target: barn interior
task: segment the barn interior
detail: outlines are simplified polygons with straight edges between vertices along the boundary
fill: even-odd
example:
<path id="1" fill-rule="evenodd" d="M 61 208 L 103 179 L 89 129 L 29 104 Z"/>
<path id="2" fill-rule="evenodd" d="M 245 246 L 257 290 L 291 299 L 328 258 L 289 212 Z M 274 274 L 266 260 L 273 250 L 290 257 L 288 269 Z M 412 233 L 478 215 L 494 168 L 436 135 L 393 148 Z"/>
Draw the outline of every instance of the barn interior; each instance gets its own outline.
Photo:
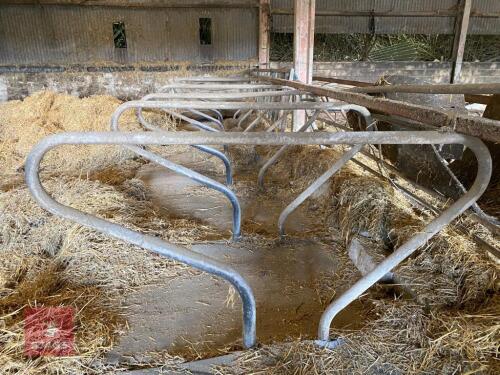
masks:
<path id="1" fill-rule="evenodd" d="M 500 2 L 493 0 L 359 1 L 329 0 L 9 0 L 0 2 L 0 374 L 499 374 L 500 304 L 499 292 L 500 238 Z"/>

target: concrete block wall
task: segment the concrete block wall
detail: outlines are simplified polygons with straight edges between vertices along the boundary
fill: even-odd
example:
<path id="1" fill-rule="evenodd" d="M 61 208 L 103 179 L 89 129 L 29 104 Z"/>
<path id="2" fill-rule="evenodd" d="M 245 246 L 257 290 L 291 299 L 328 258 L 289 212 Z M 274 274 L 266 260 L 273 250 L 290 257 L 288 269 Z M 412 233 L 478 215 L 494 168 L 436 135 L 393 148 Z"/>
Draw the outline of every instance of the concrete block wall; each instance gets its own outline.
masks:
<path id="1" fill-rule="evenodd" d="M 465 83 L 493 83 L 497 82 L 500 83 L 500 63 L 487 63 L 471 62 L 463 63 L 460 80 Z"/>
<path id="2" fill-rule="evenodd" d="M 148 93 L 164 91 L 164 87 L 169 84 L 177 77 L 216 74 L 216 75 L 237 74 L 248 70 L 255 63 L 249 62 L 235 62 L 230 64 L 212 65 L 181 65 L 138 67 L 73 67 L 69 68 L 61 67 L 45 67 L 41 68 L 29 67 L 0 67 L 0 101 L 20 99 L 40 90 L 50 90 L 82 97 L 99 94 L 107 94 L 117 97 L 122 100 L 132 100 L 140 98 Z"/>
<path id="3" fill-rule="evenodd" d="M 419 78 L 425 81 L 433 83 L 448 83 L 450 79 L 451 65 L 449 62 L 318 62 L 314 64 L 314 74 L 318 75 L 338 78 L 371 82 L 376 82 L 381 76 L 401 75 L 413 78 Z M 490 63 L 468 62 L 463 64 L 461 77 L 461 81 L 465 83 L 500 82 L 500 63 Z M 291 66 L 291 63 L 283 62 L 273 62 L 270 67 L 278 68 Z"/>
<path id="4" fill-rule="evenodd" d="M 148 93 L 160 91 L 176 77 L 190 75 L 215 74 L 238 74 L 255 65 L 254 61 L 247 61 L 228 64 L 190 65 L 129 66 L 118 66 L 98 67 L 90 66 L 62 67 L 52 66 L 38 67 L 0 66 L 0 101 L 21 99 L 39 90 L 47 89 L 79 96 L 87 96 L 97 94 L 109 94 L 124 100 L 134 100 Z M 314 74 L 375 83 L 381 76 L 400 75 L 421 79 L 428 82 L 445 83 L 449 82 L 451 67 L 450 63 L 432 62 L 385 62 L 381 63 L 363 62 L 319 62 L 314 64 Z M 500 82 L 500 63 L 463 63 L 461 81 L 473 83 L 490 82 Z M 271 63 L 272 68 L 289 67 L 292 63 Z"/>

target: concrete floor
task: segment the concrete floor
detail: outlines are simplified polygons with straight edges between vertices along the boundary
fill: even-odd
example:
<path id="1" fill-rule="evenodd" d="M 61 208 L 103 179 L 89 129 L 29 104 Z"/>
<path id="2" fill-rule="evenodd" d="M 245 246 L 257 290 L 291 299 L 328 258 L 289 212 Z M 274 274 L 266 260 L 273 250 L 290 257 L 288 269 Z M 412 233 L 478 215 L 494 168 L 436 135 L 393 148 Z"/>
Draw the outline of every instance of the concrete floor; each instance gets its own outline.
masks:
<path id="1" fill-rule="evenodd" d="M 156 285 L 145 287 L 130 295 L 126 302 L 130 329 L 115 348 L 112 356 L 127 357 L 120 359 L 127 361 L 132 358 L 147 362 L 147 352 L 166 350 L 170 353 L 195 358 L 217 355 L 219 350 L 229 347 L 239 347 L 241 343 L 242 319 L 239 295 L 230 293 L 230 284 L 206 273 L 193 276 L 181 277 Z M 278 244 L 272 248 L 261 249 L 221 244 L 206 244 L 192 246 L 194 250 L 229 264 L 242 274 L 252 287 L 257 303 L 257 333 L 259 342 L 266 343 L 296 338 L 314 338 L 320 317 L 325 307 L 320 301 L 318 287 L 321 282 L 320 278 L 338 271 L 330 246 L 315 241 L 303 240 L 292 244 Z M 356 327 L 362 320 L 360 307 L 354 303 L 351 308 L 341 313 L 334 323 L 338 327 Z"/>
<path id="2" fill-rule="evenodd" d="M 208 274 L 198 274 L 179 277 L 142 288 L 128 296 L 126 303 L 128 310 L 127 317 L 130 328 L 109 356 L 109 361 L 126 363 L 147 362 L 149 352 L 167 351 L 172 355 L 180 355 L 191 360 L 219 355 L 228 348 L 235 350 L 241 348 L 242 317 L 239 295 L 233 293 L 228 282 Z M 257 332 L 258 342 L 265 343 L 301 338 L 315 338 L 320 317 L 326 306 L 320 297 L 319 285 L 325 285 L 325 278 L 332 277 L 339 271 L 331 243 L 304 239 L 293 239 L 293 241 L 275 241 L 273 246 L 250 245 L 247 240 L 233 245 L 223 242 L 193 245 L 192 249 L 230 265 L 244 276 L 252 288 L 257 302 Z M 231 207 L 224 195 L 210 190 L 188 179 L 153 165 L 145 165 L 136 176 L 145 182 L 152 200 L 159 210 L 171 215 L 190 217 L 225 230 L 231 229 Z M 277 219 L 286 202 L 275 197 L 269 197 L 256 201 L 254 196 L 246 194 L 240 197 L 243 209 L 244 219 L 275 233 Z M 335 319 L 334 326 L 355 328 L 362 323 L 362 308 L 355 302 Z M 314 216 L 299 209 L 288 222 L 288 231 L 300 231 L 320 224 Z M 214 166 L 194 159 L 192 153 L 175 156 L 178 161 L 208 175 Z M 331 290 L 331 297 L 337 293 Z M 213 177 L 223 180 L 222 176 Z"/>

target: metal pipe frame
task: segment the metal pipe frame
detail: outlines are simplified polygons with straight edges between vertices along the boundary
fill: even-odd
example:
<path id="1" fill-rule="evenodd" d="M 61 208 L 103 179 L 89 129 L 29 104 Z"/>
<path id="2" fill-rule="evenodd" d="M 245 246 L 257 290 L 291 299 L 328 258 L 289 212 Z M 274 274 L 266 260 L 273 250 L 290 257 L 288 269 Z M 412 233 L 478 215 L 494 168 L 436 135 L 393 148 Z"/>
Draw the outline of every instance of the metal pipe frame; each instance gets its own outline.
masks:
<path id="1" fill-rule="evenodd" d="M 189 123 L 195 127 L 201 130 L 209 131 L 213 132 L 218 130 L 200 121 L 191 118 L 180 113 L 178 113 L 168 109 L 161 109 L 166 113 L 181 120 L 185 121 Z M 142 107 L 137 106 L 136 109 L 136 115 L 141 125 L 147 129 L 153 131 L 158 131 L 162 129 L 154 126 L 147 121 L 144 117 L 142 113 Z M 152 101 L 152 103 L 158 103 L 160 102 Z M 149 108 L 154 110 L 154 106 Z M 224 130 L 223 126 L 221 130 Z"/>
<path id="2" fill-rule="evenodd" d="M 220 192 L 226 196 L 230 202 L 232 207 L 233 225 L 232 223 L 233 240 L 238 240 L 241 236 L 241 206 L 236 195 L 232 190 L 213 179 L 178 164 L 172 162 L 167 159 L 157 155 L 140 147 L 134 146 L 125 146 L 131 151 L 141 156 L 166 168 L 189 178 L 210 188 Z M 225 166 L 226 172 L 226 183 L 232 186 L 232 170 L 230 161 L 225 154 L 213 148 L 202 145 L 190 145 L 200 150 L 215 156 L 222 160 Z M 115 131 L 119 131 L 119 119 L 126 109 L 133 108 L 133 102 L 126 102 L 119 106 L 112 115 L 111 122 L 111 130 Z M 157 128 L 144 121 L 139 120 L 144 127 L 157 133 L 159 132 Z M 138 111 L 143 107 L 135 107 L 138 118 L 143 120 L 142 112 Z M 174 112 L 170 112 L 176 116 L 187 119 L 187 121 L 193 120 Z M 213 131 L 217 130 L 209 128 Z"/>
<path id="3" fill-rule="evenodd" d="M 215 118 L 207 114 L 202 111 L 194 110 L 196 109 L 192 109 L 187 111 L 190 112 L 195 115 L 197 115 L 203 118 L 204 118 L 210 122 L 214 122 L 219 128 L 222 132 L 223 131 L 225 130 L 224 126 L 222 122 L 223 121 L 223 117 L 221 113 L 219 111 L 215 110 L 210 110 L 219 118 Z"/>
<path id="4" fill-rule="evenodd" d="M 331 323 L 337 314 L 359 297 L 374 284 L 423 245 L 442 229 L 476 202 L 486 189 L 490 180 L 492 171 L 492 161 L 488 150 L 484 143 L 478 139 L 466 136 L 462 136 L 456 135 L 463 139 L 453 141 L 447 140 L 442 143 L 437 138 L 428 144 L 447 144 L 454 143 L 461 144 L 471 149 L 477 158 L 478 166 L 478 172 L 475 180 L 470 190 L 433 220 L 420 232 L 416 234 L 397 249 L 374 269 L 357 282 L 326 308 L 320 320 L 318 331 L 318 340 L 315 342 L 320 346 L 327 347 L 336 343 L 337 340 L 329 340 L 329 334 Z"/>
<path id="5" fill-rule="evenodd" d="M 199 109 L 204 110 L 212 108 L 223 109 L 236 109 L 240 108 L 254 110 L 252 109 L 274 110 L 281 109 L 282 107 L 317 110 L 318 109 L 326 109 L 333 106 L 331 103 L 304 102 L 292 103 L 248 103 L 226 102 L 205 102 L 201 101 L 195 102 L 181 101 L 161 102 L 147 101 L 132 101 L 124 103 L 118 107 L 112 115 L 111 124 L 111 129 L 115 131 L 119 131 L 119 118 L 127 109 L 134 109 L 138 110 L 144 108 L 161 109 L 167 111 L 170 109 Z M 189 169 L 172 162 L 153 153 L 138 147 L 129 147 L 130 150 L 168 169 L 192 179 L 206 186 L 222 193 L 227 197 L 231 204 L 233 209 L 233 239 L 236 240 L 240 238 L 241 234 L 241 207 L 238 198 L 232 190 L 212 179 Z M 232 183 L 232 172 L 229 161 L 225 155 L 214 149 L 202 145 L 199 149 L 203 151 L 208 152 L 220 158 L 224 163 L 226 167 L 226 178 L 228 183 Z M 204 124 L 174 112 L 168 112 L 193 124 L 204 125 Z M 142 113 L 138 112 L 138 117 L 144 121 L 143 123 L 140 119 L 142 125 L 149 129 L 158 130 L 143 119 Z M 212 127 L 207 129 L 215 130 Z"/>
<path id="6" fill-rule="evenodd" d="M 373 270 L 358 281 L 328 307 L 321 317 L 316 344 L 326 347 L 338 344 L 337 340 L 329 341 L 329 331 L 332 319 L 343 309 L 433 237 L 437 233 L 477 201 L 486 189 L 492 174 L 492 161 L 487 147 L 479 139 L 459 134 L 428 131 L 386 131 L 380 132 L 294 133 L 226 133 L 182 132 L 126 133 L 114 132 L 61 133 L 46 137 L 36 145 L 28 156 L 25 171 L 27 185 L 35 200 L 45 209 L 52 213 L 173 259 L 222 277 L 234 285 L 240 294 L 243 304 L 243 340 L 246 347 L 255 345 L 255 301 L 250 288 L 242 277 L 225 265 L 195 252 L 168 243 L 157 238 L 140 234 L 118 225 L 63 205 L 54 200 L 44 189 L 39 180 L 39 164 L 47 151 L 61 145 L 80 145 L 84 144 L 105 145 L 111 144 L 128 146 L 147 145 L 212 145 L 221 144 L 236 145 L 329 145 L 348 144 L 352 145 L 375 144 L 461 144 L 471 149 L 478 161 L 478 173 L 470 190 L 425 227 L 396 250 Z"/>
<path id="7" fill-rule="evenodd" d="M 242 102 L 220 101 L 216 102 L 196 101 L 174 101 L 162 102 L 137 100 L 123 103 L 122 106 L 131 103 L 126 109 L 128 109 L 140 107 L 150 109 L 173 109 L 184 110 L 193 109 L 206 110 L 210 109 L 229 110 L 251 110 L 266 110 L 270 111 L 281 110 L 329 110 L 330 108 L 338 106 L 332 103 L 304 101 L 296 102 L 274 102 L 270 103 L 260 102 Z"/>
<path id="8" fill-rule="evenodd" d="M 350 160 L 358 153 L 362 150 L 365 145 L 356 145 L 343 154 L 341 158 L 334 163 L 330 168 L 310 185 L 281 212 L 278 221 L 278 227 L 280 236 L 285 236 L 285 223 L 289 215 L 325 183 L 336 173 Z M 341 112 L 346 111 L 355 111 L 364 119 L 367 129 L 372 128 L 373 122 L 370 112 L 366 108 L 355 105 L 345 105 L 337 109 Z M 329 112 L 325 112 L 329 115 Z"/>
<path id="9" fill-rule="evenodd" d="M 172 93 L 153 93 L 145 96 L 140 100 L 170 100 L 174 99 L 179 100 L 190 100 L 194 99 L 199 100 L 226 100 L 237 101 L 233 99 L 247 99 L 265 97 L 277 97 L 307 94 L 304 91 L 291 89 L 285 89 L 278 91 L 250 91 L 234 93 L 221 92 L 213 93 L 201 93 L 196 90 L 190 93 L 180 93 L 176 92 Z"/>
<path id="10" fill-rule="evenodd" d="M 40 163 L 46 153 L 51 149 L 64 144 L 94 144 L 95 139 L 91 133 L 81 133 L 71 134 L 67 133 L 59 137 L 48 137 L 33 148 L 26 163 L 26 180 L 31 193 L 37 202 L 45 209 L 54 214 L 132 244 L 166 257 L 180 262 L 222 278 L 232 284 L 239 294 L 243 305 L 243 345 L 247 348 L 253 347 L 256 342 L 256 304 L 252 289 L 241 275 L 233 269 L 225 264 L 206 256 L 183 247 L 172 244 L 155 237 L 138 233 L 123 226 L 102 219 L 61 204 L 53 199 L 42 186 L 39 177 Z M 115 132 L 113 133 L 103 133 L 104 137 L 98 134 L 98 138 L 106 138 L 110 144 L 125 144 L 121 133 Z M 142 156 L 163 165 L 165 161 L 153 154 L 147 152 L 136 146 L 128 145 Z M 156 138 L 157 133 L 146 133 L 150 139 Z M 117 142 L 112 140 L 118 138 Z"/>
<path id="11" fill-rule="evenodd" d="M 194 93 L 176 93 L 174 89 L 172 93 L 155 93 L 149 94 L 144 96 L 141 100 L 178 99 L 194 98 L 199 99 L 206 99 L 208 94 L 201 94 L 197 91 Z M 208 109 L 215 113 L 218 119 L 210 116 L 203 112 L 188 109 L 188 111 L 197 115 L 203 117 L 208 120 L 217 123 L 220 129 L 224 131 L 224 127 L 222 123 L 223 119 L 222 115 L 219 111 L 212 109 Z M 142 118 L 142 108 L 139 108 L 137 111 L 138 118 L 140 113 Z M 143 121 L 145 121 L 143 117 Z"/>
<path id="12" fill-rule="evenodd" d="M 229 91 L 232 90 L 254 90 L 258 89 L 265 90 L 270 90 L 285 89 L 287 88 L 281 85 L 259 84 L 233 84 L 229 83 L 223 84 L 212 83 L 208 84 L 187 84 L 178 83 L 164 86 L 161 88 L 166 91 L 171 90 L 214 90 L 214 91 L 221 90 Z"/>
<path id="13" fill-rule="evenodd" d="M 256 81 L 250 77 L 244 78 L 246 77 L 187 77 L 185 78 L 178 78 L 174 81 L 177 83 L 247 83 L 245 82 L 251 83 Z"/>
<path id="14" fill-rule="evenodd" d="M 436 157 L 443 168 L 447 173 L 455 184 L 458 190 L 462 193 L 466 193 L 466 189 L 450 168 L 445 160 L 434 145 L 431 146 Z M 496 217 L 489 215 L 482 210 L 476 202 L 470 207 L 479 217 L 487 221 L 495 226 L 500 226 L 500 221 Z"/>
<path id="15" fill-rule="evenodd" d="M 207 153 L 220 159 L 223 163 L 225 167 L 226 183 L 229 187 L 233 183 L 231 162 L 225 154 L 216 149 L 209 147 L 197 145 L 193 147 L 203 152 Z M 210 131 L 217 131 L 217 130 L 201 122 L 181 114 L 168 110 L 162 110 L 172 116 L 183 120 L 200 129 Z M 136 110 L 136 117 L 141 125 L 148 130 L 153 131 L 161 131 L 163 130 L 150 124 L 144 117 L 142 113 L 142 108 L 138 107 Z M 204 116 L 212 120 L 224 130 L 223 123 L 209 116 L 202 112 L 195 110 L 191 110 L 192 113 Z"/>
<path id="16" fill-rule="evenodd" d="M 266 173 L 268 169 L 278 161 L 288 148 L 288 145 L 284 145 L 263 165 L 259 171 L 258 176 L 258 185 L 260 189 L 264 189 L 264 178 Z M 310 127 L 311 127 L 318 116 L 320 112 L 316 110 L 303 125 L 299 128 L 297 132 L 302 132 L 306 131 Z"/>
<path id="17" fill-rule="evenodd" d="M 382 98 L 376 98 L 365 94 L 350 92 L 346 90 L 341 90 L 310 85 L 299 82 L 273 78 L 258 75 L 257 72 L 252 74 L 261 82 L 266 82 L 272 84 L 286 86 L 300 90 L 306 91 L 317 96 L 325 96 L 346 102 L 363 106 L 372 111 L 376 111 L 395 116 L 401 117 L 437 127 L 442 127 L 451 128 L 455 131 L 462 134 L 477 137 L 487 141 L 496 142 L 500 142 L 500 121 L 465 115 L 455 112 L 447 112 L 431 107 Z"/>

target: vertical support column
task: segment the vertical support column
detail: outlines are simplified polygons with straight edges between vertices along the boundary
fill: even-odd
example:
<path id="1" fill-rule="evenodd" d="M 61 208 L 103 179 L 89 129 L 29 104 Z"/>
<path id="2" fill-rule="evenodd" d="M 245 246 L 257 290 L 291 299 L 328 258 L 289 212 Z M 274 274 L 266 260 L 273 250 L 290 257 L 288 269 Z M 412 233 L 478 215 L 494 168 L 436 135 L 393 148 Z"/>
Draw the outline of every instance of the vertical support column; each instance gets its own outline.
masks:
<path id="1" fill-rule="evenodd" d="M 270 0 L 260 0 L 259 7 L 259 53 L 258 51 L 259 59 L 259 68 L 269 68 L 270 39 L 270 22 L 271 18 L 270 9 Z"/>
<path id="2" fill-rule="evenodd" d="M 307 84 L 312 83 L 313 65 L 314 35 L 315 13 L 315 0 L 294 0 L 294 71 L 300 81 Z M 305 123 L 305 111 L 295 111 L 293 118 L 293 130 L 296 131 Z"/>
<path id="3" fill-rule="evenodd" d="M 457 16 L 455 28 L 455 35 L 451 61 L 452 61 L 452 68 L 450 82 L 455 83 L 459 81 L 462 65 L 467 33 L 468 31 L 470 16 L 472 0 L 459 0 L 459 9 Z"/>

